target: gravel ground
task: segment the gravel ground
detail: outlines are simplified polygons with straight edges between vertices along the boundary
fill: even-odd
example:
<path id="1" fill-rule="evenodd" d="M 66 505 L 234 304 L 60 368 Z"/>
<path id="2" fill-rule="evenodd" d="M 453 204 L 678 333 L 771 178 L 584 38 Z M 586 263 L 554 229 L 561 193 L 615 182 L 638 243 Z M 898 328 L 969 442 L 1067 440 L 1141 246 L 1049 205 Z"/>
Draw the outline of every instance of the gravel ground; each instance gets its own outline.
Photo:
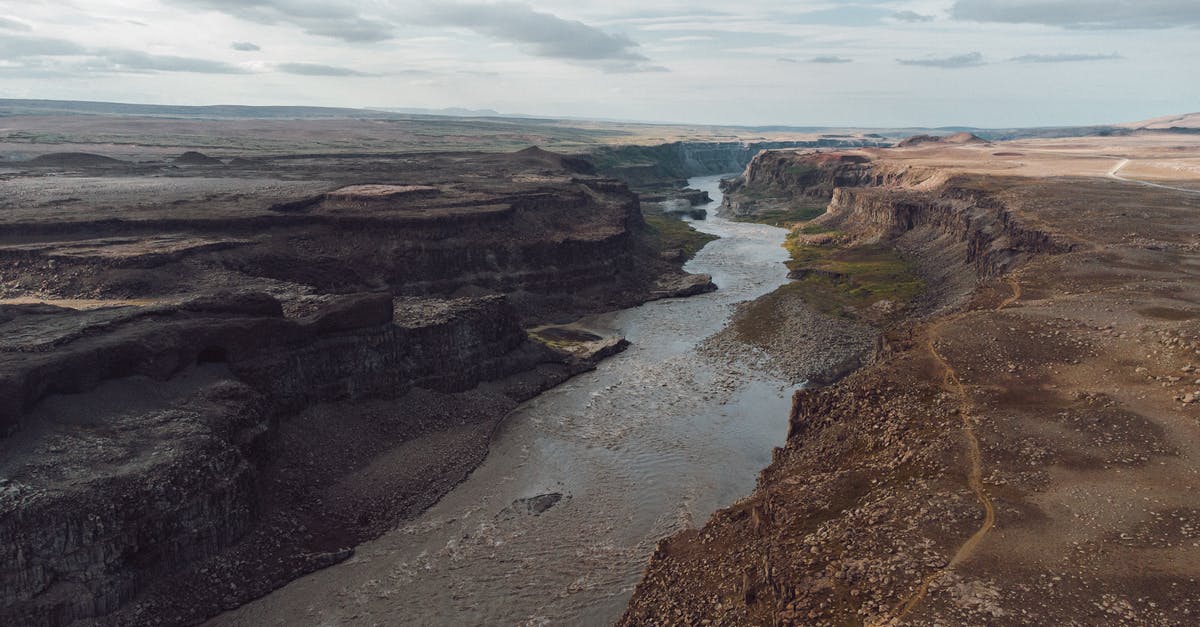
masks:
<path id="1" fill-rule="evenodd" d="M 765 330 L 761 320 L 753 319 L 762 315 L 752 302 L 742 303 L 728 327 L 701 343 L 699 351 L 707 356 L 732 363 L 737 362 L 796 384 L 804 382 L 823 384 L 831 383 L 866 363 L 878 345 L 880 333 L 876 327 L 850 319 L 825 315 L 814 311 L 797 296 L 774 298 L 768 295 L 773 301 L 771 315 Z"/>

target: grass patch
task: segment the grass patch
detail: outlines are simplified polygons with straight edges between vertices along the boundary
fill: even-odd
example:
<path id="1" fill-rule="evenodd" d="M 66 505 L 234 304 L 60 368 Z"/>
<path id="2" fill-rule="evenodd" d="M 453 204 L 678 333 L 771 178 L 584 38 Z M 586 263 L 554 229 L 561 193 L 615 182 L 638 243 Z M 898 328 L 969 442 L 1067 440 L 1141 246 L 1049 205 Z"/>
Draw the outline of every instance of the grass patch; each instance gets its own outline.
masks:
<path id="1" fill-rule="evenodd" d="M 886 300 L 901 305 L 909 303 L 924 290 L 925 285 L 913 266 L 893 247 L 877 244 L 848 247 L 833 245 L 816 245 L 805 242 L 793 232 L 786 244 L 792 258 L 788 263 L 789 269 L 805 274 L 786 287 L 798 294 L 811 306 L 826 314 L 853 317 L 876 303 Z"/>
<path id="2" fill-rule="evenodd" d="M 659 214 L 647 213 L 644 217 L 650 231 L 651 236 L 659 250 L 668 250 L 677 249 L 682 250 L 688 259 L 692 258 L 700 249 L 710 242 L 716 240 L 717 236 L 695 230 L 690 224 L 675 218 Z"/>
<path id="3" fill-rule="evenodd" d="M 603 339 L 599 336 L 583 331 L 551 326 L 528 330 L 527 333 L 530 338 L 552 348 L 569 352 L 571 348 Z"/>
<path id="4" fill-rule="evenodd" d="M 734 217 L 734 221 L 766 224 L 771 226 L 786 227 L 796 223 L 809 221 L 824 214 L 826 210 L 826 204 L 809 204 L 793 205 L 785 208 L 762 211 L 758 211 L 751 215 Z"/>
<path id="5" fill-rule="evenodd" d="M 794 176 L 807 176 L 819 171 L 820 169 L 808 163 L 792 163 L 785 168 L 785 172 L 789 175 Z"/>
<path id="6" fill-rule="evenodd" d="M 827 234 L 835 236 L 839 235 L 841 233 L 833 228 L 828 226 L 817 224 L 807 224 L 798 229 L 800 233 L 808 235 Z"/>

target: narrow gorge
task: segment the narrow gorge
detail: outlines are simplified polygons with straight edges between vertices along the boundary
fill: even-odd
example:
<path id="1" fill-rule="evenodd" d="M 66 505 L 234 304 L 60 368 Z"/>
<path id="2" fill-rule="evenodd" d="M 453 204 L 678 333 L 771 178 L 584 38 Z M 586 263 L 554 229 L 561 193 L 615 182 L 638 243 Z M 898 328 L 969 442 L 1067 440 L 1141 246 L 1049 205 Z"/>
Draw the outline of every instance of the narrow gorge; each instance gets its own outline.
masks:
<path id="1" fill-rule="evenodd" d="M 531 148 L 512 153 L 318 154 L 128 161 L 51 153 L 8 172 L 0 214 L 0 541 L 0 619 L 22 625 L 564 624 L 901 624 L 1047 621 L 1063 607 L 1099 623 L 1123 606 L 1092 604 L 1094 597 L 1154 599 L 1144 613 L 1163 625 L 1196 610 L 1183 575 L 1164 575 L 1184 557 L 1154 552 L 1176 532 L 1147 527 L 1148 520 L 1178 519 L 1197 486 L 1183 461 L 1200 451 L 1188 422 L 1200 396 L 1175 393 L 1200 346 L 1190 296 L 1198 244 L 1185 219 L 1199 202 L 1186 186 L 1113 179 L 1112 143 L 990 142 L 964 133 L 880 149 L 870 137 L 775 144 L 686 142 L 567 155 Z M 1127 474 L 1163 488 L 1143 502 L 1114 490 Z M 1135 233 L 1093 216 L 1141 216 Z M 1129 560 L 1149 560 L 1158 570 L 1118 574 Z M 1121 168 L 1148 149 L 1130 139 Z M 1107 498 L 1111 515 L 1079 506 Z"/>

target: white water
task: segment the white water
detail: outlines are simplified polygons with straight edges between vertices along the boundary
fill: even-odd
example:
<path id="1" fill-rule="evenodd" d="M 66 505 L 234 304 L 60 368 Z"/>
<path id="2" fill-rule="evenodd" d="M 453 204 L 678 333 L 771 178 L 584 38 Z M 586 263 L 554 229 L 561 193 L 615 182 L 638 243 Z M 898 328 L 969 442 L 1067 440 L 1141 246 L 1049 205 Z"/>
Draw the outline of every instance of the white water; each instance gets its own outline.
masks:
<path id="1" fill-rule="evenodd" d="M 587 324 L 623 333 L 634 345 L 626 352 L 603 362 L 600 367 L 523 405 L 502 427 L 485 462 L 469 478 L 418 519 L 361 546 L 351 560 L 295 581 L 265 598 L 216 619 L 214 625 L 426 625 L 611 624 L 622 612 L 657 541 L 685 527 L 702 525 L 711 513 L 751 492 L 758 471 L 769 464 L 772 448 L 784 444 L 792 387 L 769 376 L 708 359 L 693 350 L 700 341 L 724 327 L 736 303 L 768 293 L 786 281 L 784 229 L 728 221 L 715 216 L 694 226 L 723 238 L 706 246 L 686 268 L 692 272 L 711 274 L 721 290 L 693 298 L 662 301 L 590 319 Z M 512 509 L 514 500 L 554 492 L 568 496 L 540 516 Z M 693 179 L 690 186 L 708 190 L 717 201 L 707 209 L 713 214 L 720 201 L 719 176 Z"/>

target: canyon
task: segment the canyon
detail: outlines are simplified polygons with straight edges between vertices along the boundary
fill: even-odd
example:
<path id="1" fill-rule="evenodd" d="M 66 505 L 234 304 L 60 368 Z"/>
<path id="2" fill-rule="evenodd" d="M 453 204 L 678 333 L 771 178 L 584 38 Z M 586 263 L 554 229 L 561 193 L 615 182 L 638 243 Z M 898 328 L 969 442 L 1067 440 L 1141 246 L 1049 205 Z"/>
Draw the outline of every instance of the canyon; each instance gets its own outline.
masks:
<path id="1" fill-rule="evenodd" d="M 224 122 L 118 118 L 112 136 L 179 123 L 226 147 L 124 143 L 101 155 L 87 137 L 97 121 L 61 118 L 68 141 L 55 152 L 10 134 L 0 181 L 0 621 L 15 624 L 455 624 L 491 622 L 612 624 L 1029 624 L 1059 620 L 1180 624 L 1195 612 L 1195 469 L 1200 388 L 1195 211 L 1200 207 L 1200 145 L 1194 134 L 1135 128 L 1118 135 L 990 140 L 969 134 L 921 136 L 899 144 L 869 133 L 590 146 L 586 150 L 404 151 L 298 150 L 331 132 L 395 120 Z M 527 122 L 560 142 L 576 141 L 576 129 Z M 229 149 L 233 140 L 268 150 Z"/>

